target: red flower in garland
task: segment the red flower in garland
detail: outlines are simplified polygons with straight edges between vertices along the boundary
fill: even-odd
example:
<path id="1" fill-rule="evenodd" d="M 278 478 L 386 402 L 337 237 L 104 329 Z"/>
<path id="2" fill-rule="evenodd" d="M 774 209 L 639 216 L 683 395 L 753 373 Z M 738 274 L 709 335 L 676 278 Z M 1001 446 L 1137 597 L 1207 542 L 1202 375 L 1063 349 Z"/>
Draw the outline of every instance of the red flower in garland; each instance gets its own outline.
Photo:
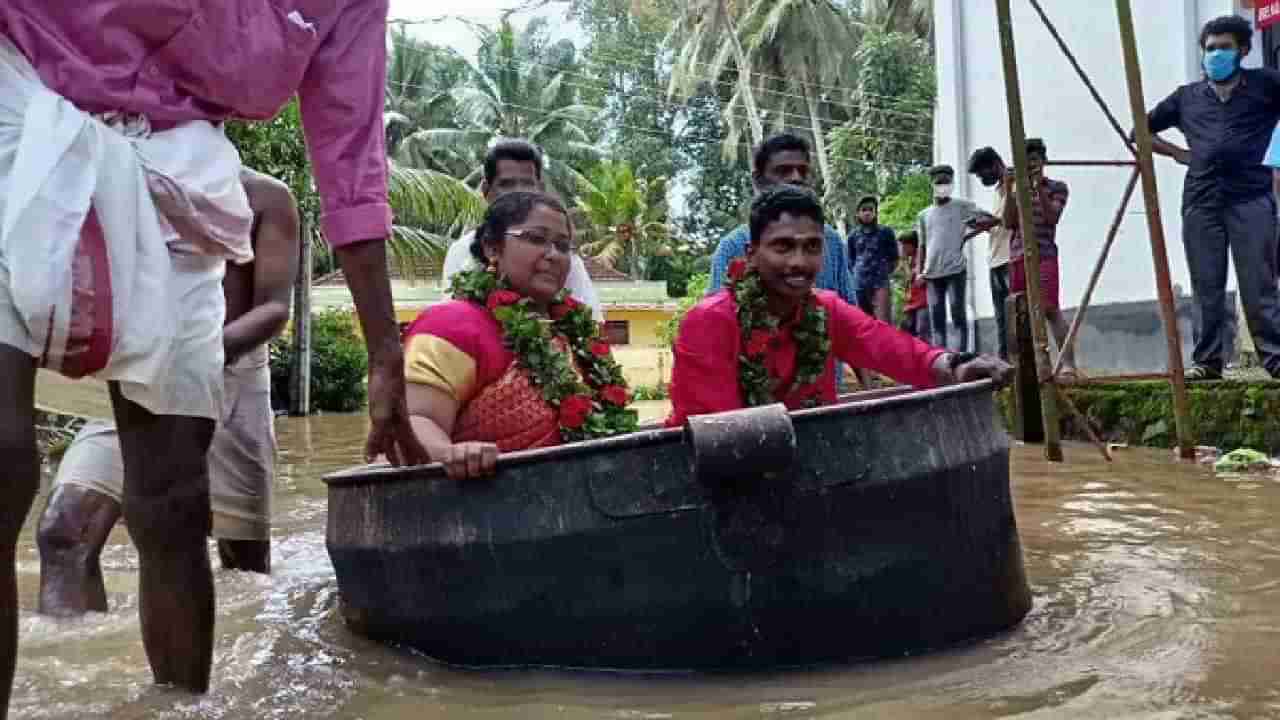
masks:
<path id="1" fill-rule="evenodd" d="M 747 261 L 743 258 L 738 258 L 731 262 L 728 269 L 728 274 L 731 279 L 735 281 L 741 280 L 747 274 Z"/>
<path id="2" fill-rule="evenodd" d="M 592 402 L 589 397 L 582 395 L 573 395 L 563 399 L 560 404 L 558 417 L 558 421 L 561 426 L 571 429 L 581 428 L 592 410 Z"/>
<path id="3" fill-rule="evenodd" d="M 752 331 L 746 350 L 748 356 L 757 356 L 765 354 L 773 338 L 773 333 L 766 330 L 759 329 Z"/>
<path id="4" fill-rule="evenodd" d="M 629 403 L 630 396 L 626 388 L 618 385 L 609 385 L 601 388 L 600 395 L 605 401 L 617 406 L 624 407 Z"/>
<path id="5" fill-rule="evenodd" d="M 594 356 L 602 358 L 607 357 L 611 354 L 610 345 L 605 341 L 597 339 L 591 343 L 589 350 Z"/>
<path id="6" fill-rule="evenodd" d="M 496 290 L 490 294 L 486 302 L 487 308 L 492 311 L 499 307 L 513 305 L 520 301 L 521 297 L 518 293 L 508 290 Z"/>
<path id="7" fill-rule="evenodd" d="M 565 301 L 552 307 L 550 313 L 552 320 L 559 321 L 581 306 L 581 304 L 570 296 L 566 296 Z"/>

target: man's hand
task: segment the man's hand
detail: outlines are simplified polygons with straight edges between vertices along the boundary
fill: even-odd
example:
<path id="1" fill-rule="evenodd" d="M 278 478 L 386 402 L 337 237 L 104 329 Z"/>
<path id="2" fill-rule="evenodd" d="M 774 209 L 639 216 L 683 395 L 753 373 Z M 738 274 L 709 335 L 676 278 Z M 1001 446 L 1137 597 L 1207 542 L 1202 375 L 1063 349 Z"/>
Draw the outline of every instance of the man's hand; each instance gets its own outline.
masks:
<path id="1" fill-rule="evenodd" d="M 450 445 L 445 451 L 440 460 L 449 478 L 455 480 L 462 480 L 478 478 L 494 474 L 498 453 L 497 445 L 492 443 L 472 442 L 464 442 Z"/>
<path id="2" fill-rule="evenodd" d="M 414 432 L 410 422 L 405 396 L 405 382 L 402 350 L 398 345 L 380 351 L 375 355 L 371 355 L 368 389 L 368 403 L 372 426 L 366 445 L 366 461 L 371 463 L 379 455 L 384 455 L 394 466 L 407 466 L 427 464 L 431 462 L 430 456 Z"/>
<path id="3" fill-rule="evenodd" d="M 957 367 L 954 372 L 956 382 L 969 382 L 989 378 L 993 380 L 995 387 L 1003 387 L 1012 382 L 1014 371 L 1011 365 L 997 357 L 988 355 L 982 355 Z"/>
<path id="4" fill-rule="evenodd" d="M 968 382 L 990 378 L 996 388 L 1004 387 L 1012 381 L 1014 372 L 1011 365 L 996 357 L 988 355 L 970 356 L 971 358 L 952 368 L 952 362 L 963 358 L 954 353 L 948 353 L 938 357 L 933 367 L 935 377 L 939 385 Z"/>
<path id="5" fill-rule="evenodd" d="M 1173 155 L 1174 160 L 1181 165 L 1190 167 L 1191 159 L 1189 150 L 1184 148 L 1176 148 Z"/>
<path id="6" fill-rule="evenodd" d="M 387 261 L 384 244 L 380 239 L 349 244 L 336 248 L 336 254 L 355 303 L 369 355 L 369 375 L 368 398 L 372 427 L 366 445 L 366 460 L 371 463 L 379 454 L 383 454 L 395 466 L 426 464 L 430 462 L 429 454 L 413 432 L 406 404 L 403 351 L 400 342 L 387 271 Z"/>

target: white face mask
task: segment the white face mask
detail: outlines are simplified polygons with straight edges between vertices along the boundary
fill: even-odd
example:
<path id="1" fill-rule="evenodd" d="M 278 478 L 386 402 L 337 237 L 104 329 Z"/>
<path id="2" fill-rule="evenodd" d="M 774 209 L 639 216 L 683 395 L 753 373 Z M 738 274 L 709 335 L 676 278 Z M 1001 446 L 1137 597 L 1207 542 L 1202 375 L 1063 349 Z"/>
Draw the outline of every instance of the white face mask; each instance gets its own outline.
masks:
<path id="1" fill-rule="evenodd" d="M 946 199 L 951 197 L 954 186 L 953 184 L 941 184 L 933 186 L 934 192 L 934 197 L 937 199 Z"/>

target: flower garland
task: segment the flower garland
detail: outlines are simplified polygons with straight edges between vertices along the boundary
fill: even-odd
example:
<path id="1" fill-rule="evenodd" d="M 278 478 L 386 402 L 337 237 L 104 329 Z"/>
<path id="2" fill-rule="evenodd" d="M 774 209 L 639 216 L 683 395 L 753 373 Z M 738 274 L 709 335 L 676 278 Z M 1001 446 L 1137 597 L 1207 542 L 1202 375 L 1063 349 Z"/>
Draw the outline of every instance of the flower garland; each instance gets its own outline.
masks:
<path id="1" fill-rule="evenodd" d="M 767 311 L 768 294 L 761 283 L 758 273 L 748 269 L 745 259 L 739 258 L 730 265 L 728 287 L 735 299 L 743 349 L 738 365 L 738 381 L 746 407 L 756 407 L 773 403 L 782 379 L 769 372 L 765 360 L 768 349 L 779 337 L 780 320 Z M 790 332 L 796 344 L 796 370 L 791 395 L 802 398 L 801 407 L 817 407 L 821 402 L 819 381 L 825 370 L 831 347 L 828 335 L 826 310 L 817 304 L 812 292 Z"/>
<path id="2" fill-rule="evenodd" d="M 599 337 L 599 328 L 588 307 L 575 300 L 564 289 L 554 298 L 547 319 L 534 311 L 531 300 L 511 290 L 492 272 L 476 270 L 457 273 L 451 285 L 453 297 L 483 305 L 491 311 L 503 329 L 504 343 L 515 355 L 518 365 L 526 370 L 532 383 L 557 413 L 562 440 L 570 442 L 632 432 L 639 426 L 637 412 L 629 409 L 630 395 L 620 366 L 612 357 L 609 344 Z M 552 344 L 554 334 L 568 339 L 573 358 L 583 373 L 580 379 L 567 357 Z"/>

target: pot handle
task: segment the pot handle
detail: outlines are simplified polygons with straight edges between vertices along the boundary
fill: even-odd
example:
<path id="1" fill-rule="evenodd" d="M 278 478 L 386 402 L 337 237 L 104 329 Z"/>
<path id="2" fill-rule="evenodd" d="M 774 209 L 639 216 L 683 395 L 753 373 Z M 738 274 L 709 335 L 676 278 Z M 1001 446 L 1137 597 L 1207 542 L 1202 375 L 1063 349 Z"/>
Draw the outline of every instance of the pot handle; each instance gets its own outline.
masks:
<path id="1" fill-rule="evenodd" d="M 795 431 L 789 413 L 782 403 L 709 415 L 692 416 L 686 420 L 685 435 L 691 448 L 693 476 L 697 482 L 712 485 L 729 485 L 751 479 L 770 479 L 788 471 L 795 460 L 797 445 Z"/>

